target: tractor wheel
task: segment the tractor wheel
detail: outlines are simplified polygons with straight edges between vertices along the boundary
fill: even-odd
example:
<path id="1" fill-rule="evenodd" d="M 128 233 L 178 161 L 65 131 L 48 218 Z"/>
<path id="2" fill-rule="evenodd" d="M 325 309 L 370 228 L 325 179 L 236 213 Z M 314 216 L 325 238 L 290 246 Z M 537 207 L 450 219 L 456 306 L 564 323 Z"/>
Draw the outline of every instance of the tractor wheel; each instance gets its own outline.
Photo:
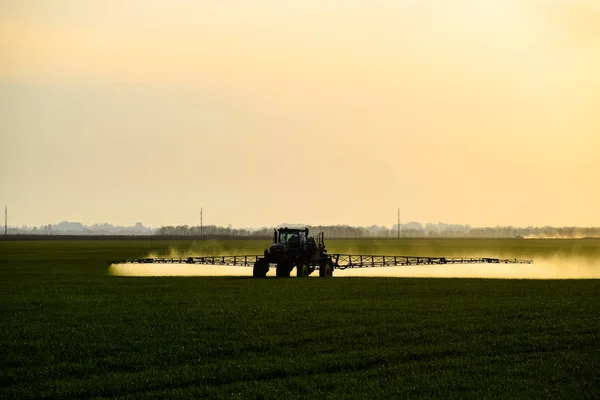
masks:
<path id="1" fill-rule="evenodd" d="M 299 263 L 296 268 L 297 270 L 297 277 L 308 277 L 308 267 L 306 263 Z"/>
<path id="2" fill-rule="evenodd" d="M 276 276 L 279 277 L 289 277 L 290 275 L 291 270 L 289 266 L 286 264 L 277 264 L 276 271 Z"/>
<path id="3" fill-rule="evenodd" d="M 319 277 L 332 277 L 333 271 L 333 264 L 332 260 L 329 258 L 319 265 Z"/>
<path id="4" fill-rule="evenodd" d="M 262 278 L 266 277 L 267 271 L 268 273 L 269 268 L 268 264 L 265 259 L 260 259 L 255 262 L 253 269 L 253 277 Z"/>

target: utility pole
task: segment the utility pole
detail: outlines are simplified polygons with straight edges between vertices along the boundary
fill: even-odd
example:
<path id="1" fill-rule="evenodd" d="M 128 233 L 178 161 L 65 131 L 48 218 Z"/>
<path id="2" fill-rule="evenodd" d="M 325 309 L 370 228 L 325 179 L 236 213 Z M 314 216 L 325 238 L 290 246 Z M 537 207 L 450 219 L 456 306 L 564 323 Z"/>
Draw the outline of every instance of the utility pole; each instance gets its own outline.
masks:
<path id="1" fill-rule="evenodd" d="M 200 217 L 200 235 L 203 236 L 203 209 L 201 206 Z"/>
<path id="2" fill-rule="evenodd" d="M 397 234 L 399 240 L 400 238 L 400 208 L 398 208 L 397 219 Z"/>
<path id="3" fill-rule="evenodd" d="M 5 206 L 5 236 L 7 236 L 7 217 L 8 219 L 7 214 L 7 206 Z"/>

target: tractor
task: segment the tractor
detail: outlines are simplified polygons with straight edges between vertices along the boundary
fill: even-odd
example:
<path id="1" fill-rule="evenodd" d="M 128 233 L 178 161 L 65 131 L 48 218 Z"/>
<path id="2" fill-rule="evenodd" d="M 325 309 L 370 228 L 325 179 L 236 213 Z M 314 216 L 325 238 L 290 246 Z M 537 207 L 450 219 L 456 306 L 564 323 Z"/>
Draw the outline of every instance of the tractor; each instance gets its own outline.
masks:
<path id="1" fill-rule="evenodd" d="M 276 264 L 276 277 L 289 277 L 295 267 L 297 277 L 307 277 L 318 269 L 320 277 L 331 277 L 333 273 L 334 265 L 332 258 L 328 256 L 324 241 L 324 232 L 319 232 L 316 238 L 309 236 L 309 232 L 308 228 L 303 229 L 285 228 L 274 229 L 273 242 L 269 248 L 264 250 L 264 257 L 258 259 L 254 265 L 253 272 L 253 277 L 265 277 L 269 270 L 271 264 Z"/>

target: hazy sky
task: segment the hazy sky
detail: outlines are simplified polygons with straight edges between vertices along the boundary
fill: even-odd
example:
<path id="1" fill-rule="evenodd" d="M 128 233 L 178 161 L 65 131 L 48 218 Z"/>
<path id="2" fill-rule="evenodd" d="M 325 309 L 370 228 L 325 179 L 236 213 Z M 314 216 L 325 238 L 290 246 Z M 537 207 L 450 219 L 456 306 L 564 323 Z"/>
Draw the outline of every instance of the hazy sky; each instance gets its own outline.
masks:
<path id="1" fill-rule="evenodd" d="M 235 227 L 271 225 L 286 221 L 312 224 L 393 225 L 400 206 L 403 221 L 462 223 L 474 225 L 559 225 L 600 226 L 600 3 L 596 0 L 333 0 L 329 1 L 221 0 L 130 0 L 0 0 L 0 205 L 9 205 L 10 225 L 58 223 L 62 220 L 132 224 L 139 220 L 150 226 L 199 223 L 199 208 L 204 206 L 205 224 L 231 224 Z"/>

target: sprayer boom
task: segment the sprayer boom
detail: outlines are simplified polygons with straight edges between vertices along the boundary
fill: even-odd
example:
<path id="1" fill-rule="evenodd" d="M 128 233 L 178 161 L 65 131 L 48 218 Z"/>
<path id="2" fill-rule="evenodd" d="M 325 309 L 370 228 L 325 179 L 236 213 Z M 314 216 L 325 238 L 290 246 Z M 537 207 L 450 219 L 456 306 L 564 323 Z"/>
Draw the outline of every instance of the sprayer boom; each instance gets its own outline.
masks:
<path id="1" fill-rule="evenodd" d="M 425 265 L 466 264 L 532 264 L 534 260 L 512 259 L 505 259 L 484 257 L 478 258 L 454 258 L 438 257 L 371 255 L 341 254 L 330 254 L 334 269 L 381 267 L 402 266 Z M 143 258 L 113 262 L 111 263 L 142 263 L 165 264 L 185 263 L 188 264 L 240 266 L 252 266 L 258 261 L 265 258 L 261 255 L 236 255 L 234 256 L 198 256 L 183 258 Z M 314 266 L 318 270 L 319 266 Z"/>

